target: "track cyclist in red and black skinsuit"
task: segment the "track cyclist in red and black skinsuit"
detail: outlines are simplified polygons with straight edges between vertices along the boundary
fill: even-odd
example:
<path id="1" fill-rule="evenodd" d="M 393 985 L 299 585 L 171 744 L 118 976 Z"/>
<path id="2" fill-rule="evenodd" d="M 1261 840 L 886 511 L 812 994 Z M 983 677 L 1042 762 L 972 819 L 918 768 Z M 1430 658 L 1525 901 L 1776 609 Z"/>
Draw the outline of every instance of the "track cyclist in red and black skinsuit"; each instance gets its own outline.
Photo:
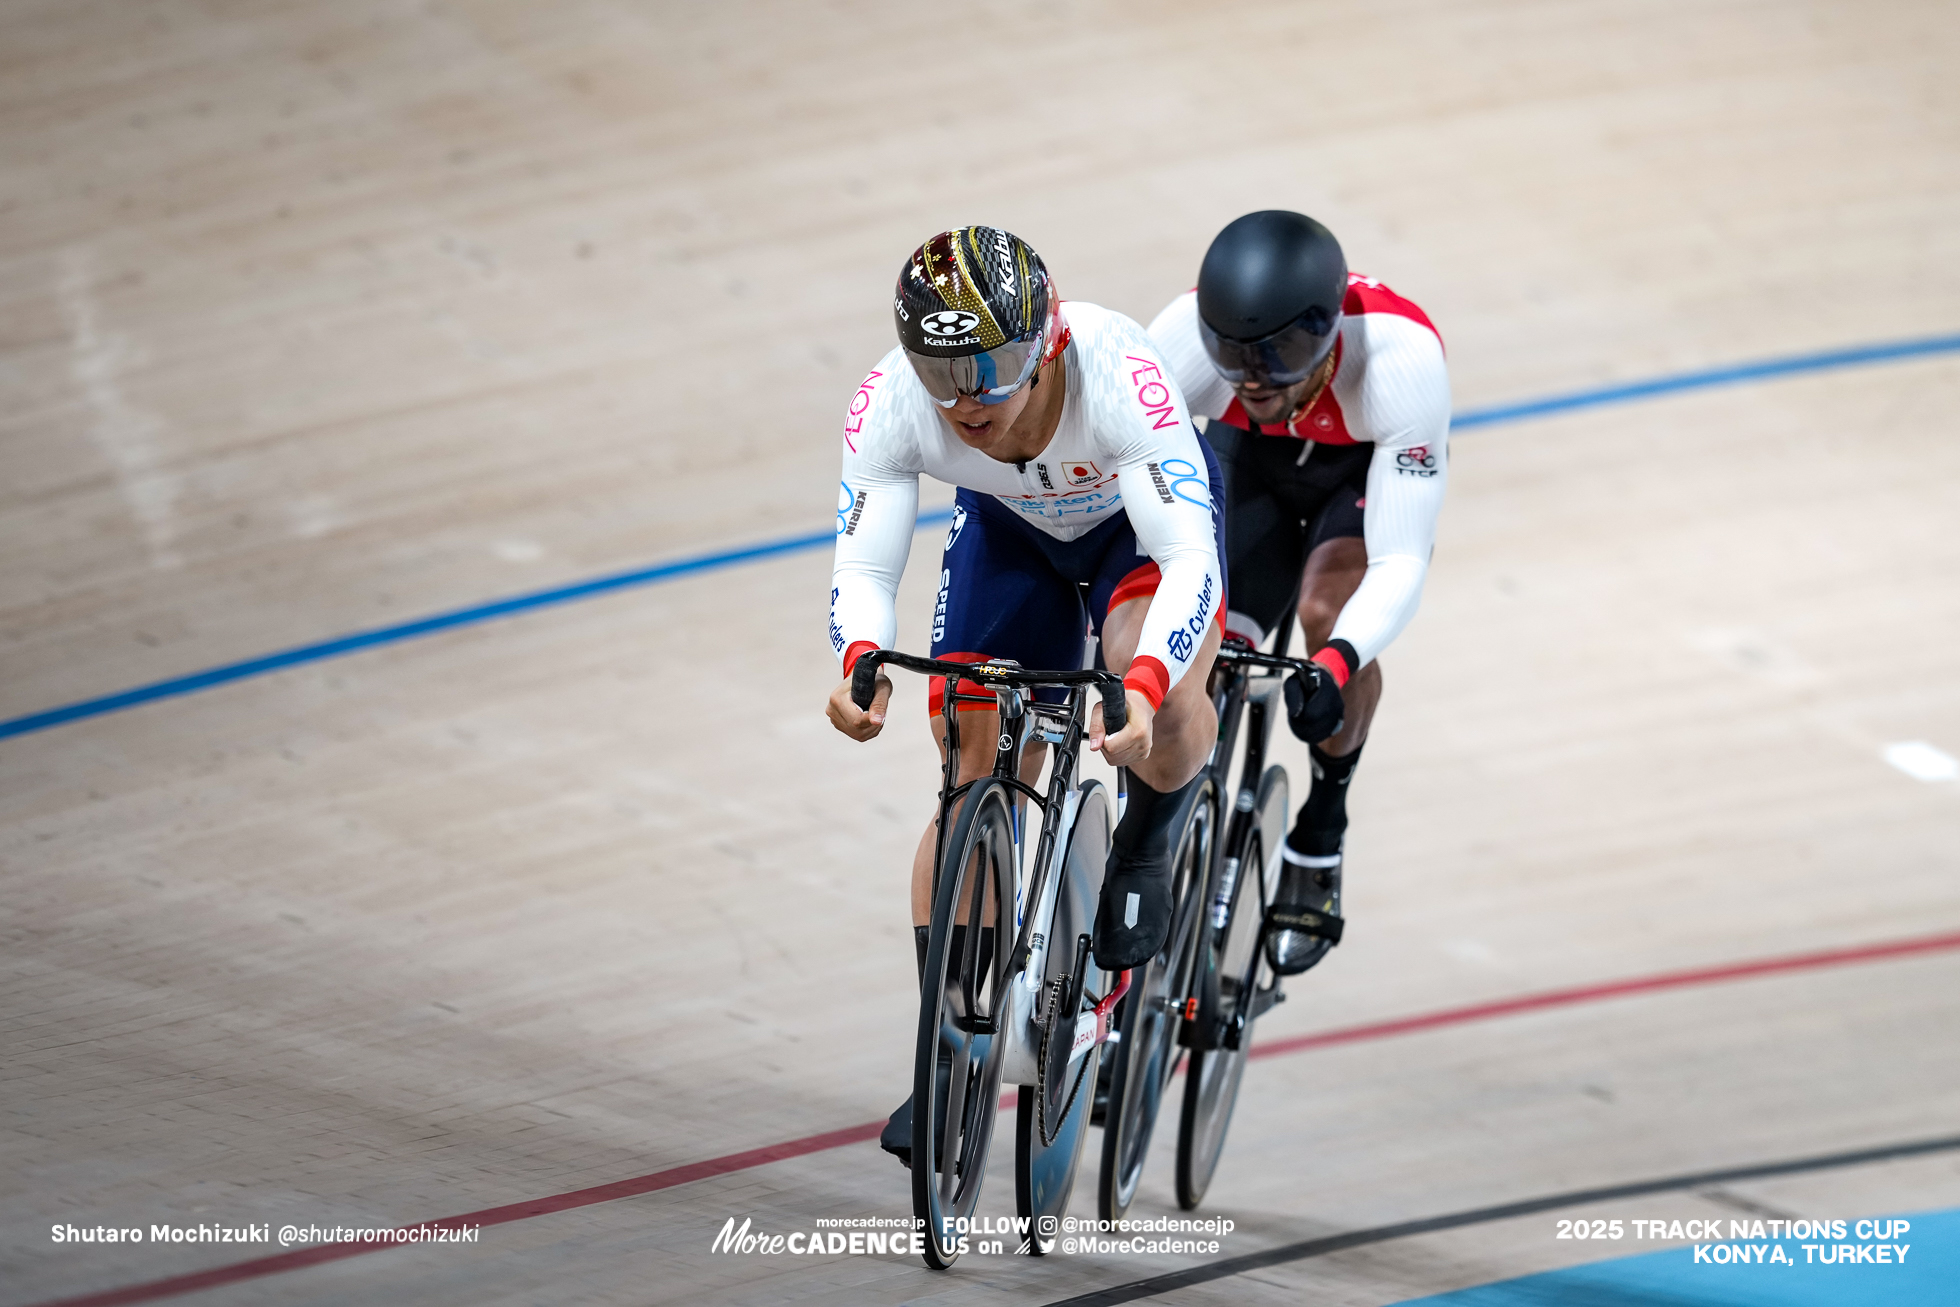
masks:
<path id="1" fill-rule="evenodd" d="M 1031 669 L 1079 669 L 1088 628 L 1099 637 L 1103 665 L 1124 675 L 1130 721 L 1105 737 L 1099 704 L 1092 711 L 1088 741 L 1112 764 L 1129 768 L 1128 801 L 1114 836 L 1092 939 L 1097 964 L 1111 973 L 1139 965 L 1164 947 L 1172 909 L 1168 824 L 1215 742 L 1218 719 L 1204 687 L 1221 638 L 1225 596 L 1217 507 L 1222 490 L 1217 464 L 1145 331 L 1131 319 L 1089 303 L 1060 301 L 1035 251 L 1007 232 L 976 225 L 939 234 L 915 251 L 901 270 L 894 309 L 900 343 L 862 382 L 846 415 L 829 635 L 845 675 L 827 702 L 832 725 L 857 741 L 882 730 L 892 683 L 881 675 L 870 710 L 859 710 L 851 699 L 851 666 L 866 650 L 889 647 L 895 633 L 894 599 L 916 525 L 921 474 L 959 487 L 939 579 L 931 656 L 954 661 L 1014 660 Z M 927 826 L 912 868 L 912 918 L 923 968 L 935 830 Z M 991 770 L 998 725 L 962 732 L 961 783 Z M 910 1165 L 910 1100 L 892 1118 L 880 1143 Z M 931 702 L 934 737 L 944 737 L 937 682 Z M 1041 761 L 1038 744 L 1022 760 L 1031 780 Z"/>
<path id="2" fill-rule="evenodd" d="M 1290 616 L 1283 610 L 1299 584 L 1298 614 L 1317 672 L 1310 682 L 1296 676 L 1287 687 L 1290 725 L 1310 746 L 1315 780 L 1286 840 L 1284 876 L 1266 925 L 1267 957 L 1282 975 L 1314 966 L 1339 935 L 1346 794 L 1382 690 L 1378 655 L 1411 619 L 1419 603 L 1447 478 L 1448 381 L 1441 339 L 1422 309 L 1371 278 L 1349 273 L 1339 244 L 1324 226 L 1297 213 L 1263 210 L 1225 226 L 1205 255 L 1197 289 L 1171 302 L 1149 329 L 1226 468 L 1227 565 L 1233 584 L 1227 630 L 1256 644 Z"/>

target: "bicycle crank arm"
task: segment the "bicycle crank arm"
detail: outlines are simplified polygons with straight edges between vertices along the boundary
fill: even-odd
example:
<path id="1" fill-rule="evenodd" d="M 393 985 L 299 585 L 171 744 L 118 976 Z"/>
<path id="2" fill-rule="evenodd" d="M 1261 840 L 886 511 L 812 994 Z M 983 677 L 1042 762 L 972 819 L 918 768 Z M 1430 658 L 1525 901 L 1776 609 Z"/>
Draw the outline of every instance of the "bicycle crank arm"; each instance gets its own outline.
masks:
<path id="1" fill-rule="evenodd" d="M 1287 994 L 1276 984 L 1267 989 L 1255 992 L 1251 1013 L 1252 1018 L 1256 1019 L 1287 999 Z"/>
<path id="2" fill-rule="evenodd" d="M 1130 990 L 1132 982 L 1132 971 L 1126 970 L 1121 973 L 1116 987 L 1106 996 L 1094 1004 L 1090 1010 L 1078 1015 L 1070 1056 L 1071 1062 L 1095 1045 L 1120 1041 L 1120 1033 L 1111 1029 L 1116 1006 Z"/>

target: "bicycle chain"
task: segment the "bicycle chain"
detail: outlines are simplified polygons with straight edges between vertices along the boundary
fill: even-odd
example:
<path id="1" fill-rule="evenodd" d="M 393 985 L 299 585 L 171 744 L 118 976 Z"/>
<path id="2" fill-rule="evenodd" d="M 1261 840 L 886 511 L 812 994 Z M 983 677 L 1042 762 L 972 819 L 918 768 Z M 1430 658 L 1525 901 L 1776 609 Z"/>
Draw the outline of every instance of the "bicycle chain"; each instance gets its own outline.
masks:
<path id="1" fill-rule="evenodd" d="M 1057 1009 L 1061 997 L 1067 992 L 1071 977 L 1066 974 L 1049 984 L 1049 993 L 1045 1007 L 1048 1015 L 1043 1024 L 1041 1043 L 1037 1052 L 1037 1123 L 1039 1137 L 1044 1148 L 1052 1145 L 1078 1097 L 1087 1073 L 1089 1059 L 1086 1054 L 1082 1060 L 1082 1071 L 1078 1072 L 1075 1084 L 1051 1130 L 1047 1115 L 1048 1097 L 1046 1083 L 1050 1042 L 1053 1038 Z M 1075 1021 L 1069 1022 L 1069 1039 L 1073 1042 Z"/>

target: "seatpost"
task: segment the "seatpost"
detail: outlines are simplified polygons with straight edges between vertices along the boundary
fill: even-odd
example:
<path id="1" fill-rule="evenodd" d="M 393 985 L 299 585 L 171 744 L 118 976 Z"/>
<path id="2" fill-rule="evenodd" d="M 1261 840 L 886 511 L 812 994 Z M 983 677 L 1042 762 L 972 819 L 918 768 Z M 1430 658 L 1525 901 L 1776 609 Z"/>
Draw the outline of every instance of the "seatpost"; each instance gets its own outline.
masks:
<path id="1" fill-rule="evenodd" d="M 1275 640 L 1273 652 L 1275 656 L 1285 656 L 1290 640 L 1290 636 L 1297 617 L 1297 609 L 1304 582 L 1304 561 L 1300 575 L 1296 578 L 1293 588 L 1283 612 Z"/>
<path id="2" fill-rule="evenodd" d="M 1019 686 L 996 689 L 1000 733 L 997 743 L 995 774 L 1019 779 L 1019 754 L 1023 745 L 1027 720 L 1025 692 Z"/>

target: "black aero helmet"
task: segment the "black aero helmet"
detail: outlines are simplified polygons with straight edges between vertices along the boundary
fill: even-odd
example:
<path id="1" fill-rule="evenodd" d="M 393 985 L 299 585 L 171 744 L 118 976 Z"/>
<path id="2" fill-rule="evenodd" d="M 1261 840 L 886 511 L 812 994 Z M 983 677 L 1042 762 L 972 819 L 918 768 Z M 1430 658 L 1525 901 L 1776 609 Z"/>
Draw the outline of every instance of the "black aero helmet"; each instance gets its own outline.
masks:
<path id="1" fill-rule="evenodd" d="M 912 253 L 900 272 L 894 306 L 898 336 L 918 377 L 938 404 L 950 408 L 963 393 L 989 405 L 1004 401 L 1024 385 L 1039 364 L 1054 358 L 1068 341 L 1060 318 L 1059 301 L 1042 261 L 1024 241 L 1001 229 L 975 225 L 937 234 Z"/>
<path id="2" fill-rule="evenodd" d="M 1216 369 L 1226 380 L 1285 388 L 1304 380 L 1325 360 L 1337 340 L 1347 286 L 1347 269 L 1343 253 L 1333 233 L 1313 219 L 1291 211 L 1269 210 L 1244 215 L 1226 226 L 1212 242 L 1201 266 L 1197 293 L 1201 339 Z"/>

